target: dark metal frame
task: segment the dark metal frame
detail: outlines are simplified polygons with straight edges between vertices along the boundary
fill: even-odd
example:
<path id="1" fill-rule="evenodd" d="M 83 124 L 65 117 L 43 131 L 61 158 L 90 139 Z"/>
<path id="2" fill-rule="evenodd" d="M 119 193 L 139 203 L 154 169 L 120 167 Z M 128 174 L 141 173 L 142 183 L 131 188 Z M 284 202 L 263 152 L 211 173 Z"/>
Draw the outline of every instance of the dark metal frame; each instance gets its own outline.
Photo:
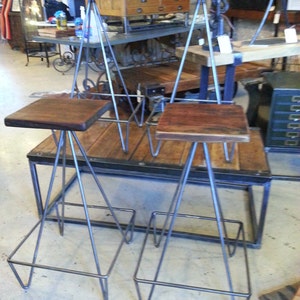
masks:
<path id="1" fill-rule="evenodd" d="M 264 173 L 255 171 L 251 172 L 246 172 L 226 170 L 214 170 L 215 178 L 218 186 L 245 191 L 248 195 L 249 207 L 253 239 L 246 241 L 248 247 L 253 248 L 261 248 L 265 221 L 268 203 L 272 177 L 270 172 Z M 158 164 L 146 165 L 118 160 L 107 160 L 92 158 L 91 165 L 97 174 L 105 174 L 115 176 L 122 176 L 171 181 L 178 180 L 182 169 L 180 166 L 159 165 Z M 43 214 L 44 210 L 43 200 L 39 181 L 38 166 L 52 166 L 54 162 L 54 157 L 46 154 L 41 155 L 37 153 L 31 152 L 28 156 L 37 209 L 39 215 Z M 208 184 L 207 172 L 205 168 L 199 167 L 191 170 L 188 182 L 192 184 Z M 253 186 L 258 186 L 262 187 L 262 195 L 258 218 L 257 217 L 257 210 L 253 193 Z M 176 235 L 189 238 L 215 240 L 214 236 L 198 236 L 194 234 L 183 232 L 176 232 Z M 78 161 L 81 172 L 89 172 L 81 158 L 78 156 Z M 61 198 L 61 190 L 57 195 L 52 198 L 51 202 L 52 207 Z M 70 187 L 77 178 L 71 177 L 66 184 L 66 189 Z M 146 227 L 135 225 L 135 231 L 145 231 Z M 71 159 L 67 159 L 65 164 L 71 168 L 74 163 Z M 80 223 L 82 220 L 73 219 L 69 219 L 68 222 Z M 99 226 L 107 226 L 108 224 L 99 224 Z"/>

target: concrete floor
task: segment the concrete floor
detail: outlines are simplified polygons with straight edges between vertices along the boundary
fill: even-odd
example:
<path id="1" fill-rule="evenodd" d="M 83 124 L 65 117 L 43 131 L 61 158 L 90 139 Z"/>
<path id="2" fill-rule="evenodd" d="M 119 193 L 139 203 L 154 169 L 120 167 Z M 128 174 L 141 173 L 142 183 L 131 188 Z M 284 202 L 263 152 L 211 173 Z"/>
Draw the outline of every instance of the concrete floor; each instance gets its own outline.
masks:
<path id="1" fill-rule="evenodd" d="M 5 127 L 3 121 L 4 117 L 37 99 L 31 95 L 38 92 L 71 90 L 73 71 L 63 76 L 37 59 L 31 59 L 29 66 L 25 67 L 26 58 L 24 54 L 11 50 L 7 44 L 2 42 L 0 46 L 0 111 L 1 117 L 0 180 L 1 184 L 0 229 L 0 299 L 101 299 L 101 292 L 96 279 L 50 271 L 36 269 L 30 289 L 24 291 L 18 283 L 6 260 L 8 256 L 24 236 L 38 220 L 30 174 L 26 154 L 49 135 L 49 131 Z M 259 295 L 271 291 L 300 280 L 300 239 L 299 198 L 300 186 L 298 181 L 273 180 L 271 190 L 263 240 L 262 249 L 248 249 L 252 289 L 252 299 L 258 299 Z M 184 279 L 189 278 L 194 282 L 198 281 L 199 285 L 212 287 L 226 284 L 217 252 L 217 246 L 184 239 L 175 239 L 172 250 L 177 256 L 168 257 L 169 271 L 165 275 Z M 174 188 L 174 183 L 151 180 L 103 176 L 102 181 L 105 189 L 113 205 L 134 206 L 138 213 L 137 221 L 146 224 L 152 210 L 165 210 Z M 54 223 L 48 225 L 44 249 L 39 259 L 41 263 L 55 255 L 57 249 L 61 252 L 55 259 L 59 262 L 77 267 L 81 263 L 84 268 L 94 267 L 92 262 L 83 251 L 85 247 L 84 231 L 76 225 L 67 225 L 64 240 L 58 233 Z M 123 246 L 120 256 L 109 279 L 109 299 L 138 299 L 132 278 L 144 237 L 144 233 L 135 233 L 132 244 Z M 271 170 L 277 174 L 286 173 L 299 176 L 300 170 L 300 154 L 287 155 L 270 154 Z M 175 289 L 157 289 L 153 299 L 229 299 L 229 297 Z M 210 204 L 210 193 L 208 188 L 204 186 L 199 187 L 191 185 L 187 187 L 185 197 L 190 201 L 184 201 L 183 209 L 189 209 L 196 213 L 199 205 L 194 206 L 200 194 L 202 204 L 206 210 Z M 224 211 L 234 214 L 236 218 L 244 214 L 242 202 L 233 202 L 241 197 L 240 192 L 222 188 L 220 195 L 224 203 Z M 114 239 L 118 237 L 115 230 L 101 230 L 102 252 L 101 258 L 110 256 L 112 248 L 117 245 Z M 239 250 L 231 269 L 238 289 L 244 289 L 244 274 Z M 155 251 L 151 249 L 141 276 L 145 276 L 153 264 Z M 41 171 L 40 184 L 46 187 L 50 169 L 45 167 Z M 237 99 L 243 103 L 247 102 L 247 95 L 240 89 Z M 89 194 L 94 196 L 94 190 L 88 177 L 85 178 Z M 75 188 L 67 194 L 74 200 L 78 192 Z M 179 275 L 174 271 L 182 267 Z"/>

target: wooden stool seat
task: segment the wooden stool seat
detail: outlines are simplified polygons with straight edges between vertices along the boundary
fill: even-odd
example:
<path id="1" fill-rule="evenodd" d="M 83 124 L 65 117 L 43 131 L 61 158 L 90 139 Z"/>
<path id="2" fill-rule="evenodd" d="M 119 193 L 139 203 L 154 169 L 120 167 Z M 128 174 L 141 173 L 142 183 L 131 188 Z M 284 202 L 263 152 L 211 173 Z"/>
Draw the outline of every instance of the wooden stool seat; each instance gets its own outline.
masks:
<path id="1" fill-rule="evenodd" d="M 173 104 L 167 104 L 163 113 L 159 120 L 156 133 L 156 138 L 162 140 L 172 140 L 198 142 L 207 142 L 211 143 L 226 142 L 249 142 L 249 131 L 245 115 L 241 106 L 237 105 L 200 104 L 196 103 L 175 103 Z"/>
<path id="2" fill-rule="evenodd" d="M 5 125 L 12 127 L 37 128 L 48 129 L 78 131 L 85 131 L 102 115 L 111 108 L 111 101 L 107 100 L 101 100 L 99 101 L 83 99 L 66 99 L 42 98 L 10 115 L 5 118 Z"/>

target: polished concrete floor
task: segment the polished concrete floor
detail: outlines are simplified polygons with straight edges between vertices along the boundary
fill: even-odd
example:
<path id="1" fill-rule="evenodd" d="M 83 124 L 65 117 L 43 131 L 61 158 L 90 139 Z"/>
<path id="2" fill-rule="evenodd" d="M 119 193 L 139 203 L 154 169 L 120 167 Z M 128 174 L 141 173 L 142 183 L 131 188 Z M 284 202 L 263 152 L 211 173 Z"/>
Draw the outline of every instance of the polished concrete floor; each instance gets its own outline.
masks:
<path id="1" fill-rule="evenodd" d="M 25 66 L 26 58 L 24 54 L 11 50 L 7 44 L 2 42 L 0 46 L 0 108 L 1 117 L 0 180 L 1 184 L 0 221 L 0 299 L 101 299 L 101 291 L 97 279 L 39 269 L 35 270 L 31 287 L 26 291 L 21 288 L 7 262 L 7 257 L 31 228 L 38 220 L 28 163 L 26 156 L 28 152 L 49 135 L 49 131 L 5 127 L 3 121 L 4 117 L 37 99 L 39 93 L 69 91 L 72 86 L 73 71 L 62 75 L 38 59 L 31 59 L 29 66 Z M 300 234 L 299 204 L 300 186 L 299 181 L 273 179 L 271 187 L 268 210 L 261 249 L 248 249 L 252 290 L 252 299 L 257 299 L 262 294 L 300 280 Z M 185 239 L 174 239 L 166 264 L 170 267 L 167 272 L 163 272 L 166 279 L 174 276 L 173 280 L 191 280 L 192 284 L 213 288 L 227 286 L 217 245 Z M 165 210 L 174 190 L 174 183 L 134 178 L 103 176 L 102 181 L 105 190 L 113 205 L 125 207 L 134 207 L 137 211 L 137 221 L 146 225 L 152 210 Z M 45 240 L 38 260 L 40 264 L 47 263 L 48 259 L 64 266 L 90 270 L 93 266 L 93 262 L 86 247 L 85 231 L 79 226 L 67 224 L 63 239 L 59 234 L 55 223 L 50 223 L 45 230 Z M 137 299 L 133 276 L 144 237 L 144 233 L 135 233 L 131 244 L 124 246 L 108 281 L 110 299 Z M 184 198 L 183 208 L 195 213 L 210 208 L 210 190 L 205 186 L 188 185 Z M 272 173 L 300 176 L 300 154 L 269 154 Z M 218 296 L 208 293 L 166 288 L 156 288 L 153 299 L 231 299 L 226 296 Z M 235 219 L 244 214 L 244 203 L 238 199 L 245 197 L 239 191 L 222 188 L 220 193 L 225 213 L 233 214 Z M 110 258 L 119 238 L 117 230 L 97 229 L 101 238 L 101 259 L 106 267 L 106 258 Z M 237 254 L 232 260 L 232 272 L 236 289 L 243 291 L 245 287 L 245 275 L 240 247 Z M 148 250 L 144 268 L 139 276 L 144 278 L 150 272 L 154 263 L 156 250 Z M 41 169 L 40 181 L 42 188 L 48 184 L 50 168 L 45 167 Z M 92 185 L 90 178 L 86 175 L 87 194 L 95 197 L 95 190 Z M 237 99 L 243 104 L 247 103 L 247 96 L 241 88 Z M 78 195 L 78 190 L 73 186 L 68 195 L 73 201 Z M 18 259 L 27 257 L 30 250 L 30 244 Z M 26 269 L 22 269 L 21 274 L 26 278 Z M 188 227 L 192 224 L 179 224 Z"/>

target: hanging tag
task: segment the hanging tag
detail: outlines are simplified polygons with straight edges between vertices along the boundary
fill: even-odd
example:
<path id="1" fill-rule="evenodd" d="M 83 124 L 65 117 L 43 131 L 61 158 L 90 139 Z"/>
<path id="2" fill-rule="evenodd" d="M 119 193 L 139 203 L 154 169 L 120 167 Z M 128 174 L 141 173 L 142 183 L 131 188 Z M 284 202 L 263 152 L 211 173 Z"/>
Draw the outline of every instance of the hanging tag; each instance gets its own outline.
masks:
<path id="1" fill-rule="evenodd" d="M 298 42 L 296 30 L 295 28 L 288 28 L 284 30 L 285 38 L 286 43 L 296 43 Z"/>
<path id="2" fill-rule="evenodd" d="M 198 41 L 198 43 L 201 47 L 202 46 L 205 44 L 205 40 L 202 38 L 201 37 Z"/>
<path id="3" fill-rule="evenodd" d="M 281 12 L 278 12 L 274 14 L 273 24 L 274 23 L 275 24 L 279 24 L 281 14 L 279 13 Z"/>
<path id="4" fill-rule="evenodd" d="M 217 37 L 218 43 L 220 50 L 221 53 L 232 53 L 232 48 L 229 36 L 227 35 L 221 35 Z"/>

